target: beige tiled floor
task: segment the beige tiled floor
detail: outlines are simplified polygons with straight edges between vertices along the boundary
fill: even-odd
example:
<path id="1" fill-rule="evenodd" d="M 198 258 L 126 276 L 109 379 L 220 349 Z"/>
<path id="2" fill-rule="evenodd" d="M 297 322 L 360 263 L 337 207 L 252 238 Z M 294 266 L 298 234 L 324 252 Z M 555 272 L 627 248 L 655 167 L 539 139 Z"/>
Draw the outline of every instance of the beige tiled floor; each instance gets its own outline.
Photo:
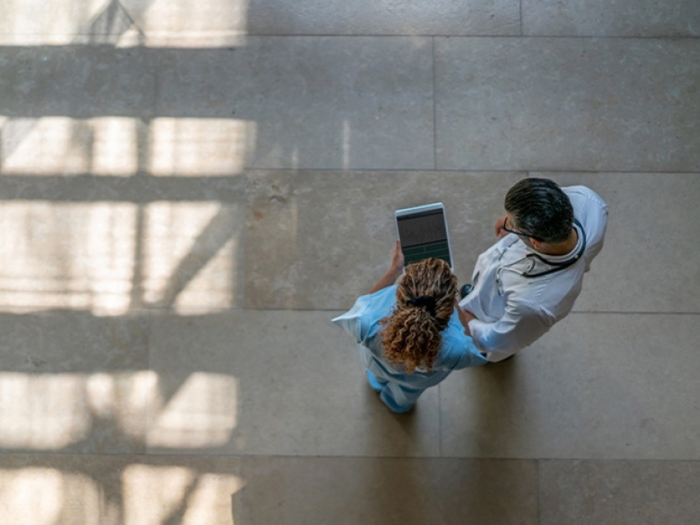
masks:
<path id="1" fill-rule="evenodd" d="M 697 383 L 700 255 L 693 241 L 700 236 L 700 94 L 700 4 L 690 0 L 652 1 L 448 0 L 423 1 L 311 0 L 60 0 L 46 4 L 6 0 L 0 20 L 0 255 L 0 522 L 16 525 L 337 524 L 451 524 L 588 525 L 691 524 L 700 512 L 700 391 Z M 415 411 L 403 416 L 390 413 L 366 384 L 352 343 L 329 320 L 373 284 L 388 263 L 394 209 L 440 199 L 446 204 L 458 275 L 465 282 L 479 253 L 490 245 L 506 188 L 525 176 L 547 176 L 563 184 L 586 184 L 601 194 L 611 209 L 606 245 L 587 278 L 573 313 L 512 362 L 456 373 L 421 398 Z"/>

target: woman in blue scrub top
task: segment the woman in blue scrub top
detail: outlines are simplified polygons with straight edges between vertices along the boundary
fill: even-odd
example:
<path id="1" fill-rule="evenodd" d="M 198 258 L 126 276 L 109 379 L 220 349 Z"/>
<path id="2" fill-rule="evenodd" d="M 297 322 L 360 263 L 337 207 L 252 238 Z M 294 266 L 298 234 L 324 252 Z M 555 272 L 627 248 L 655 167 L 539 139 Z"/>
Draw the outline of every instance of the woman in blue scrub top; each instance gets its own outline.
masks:
<path id="1" fill-rule="evenodd" d="M 354 337 L 366 368 L 366 375 L 371 387 L 380 394 L 380 398 L 393 412 L 408 412 L 424 390 L 441 382 L 454 370 L 488 363 L 486 357 L 479 352 L 465 332 L 466 319 L 457 303 L 457 279 L 446 262 L 432 258 L 408 265 L 402 277 L 404 260 L 398 240 L 394 247 L 390 269 L 372 288 L 369 293 L 358 298 L 351 310 L 332 320 Z M 401 275 L 398 285 L 394 284 Z"/>

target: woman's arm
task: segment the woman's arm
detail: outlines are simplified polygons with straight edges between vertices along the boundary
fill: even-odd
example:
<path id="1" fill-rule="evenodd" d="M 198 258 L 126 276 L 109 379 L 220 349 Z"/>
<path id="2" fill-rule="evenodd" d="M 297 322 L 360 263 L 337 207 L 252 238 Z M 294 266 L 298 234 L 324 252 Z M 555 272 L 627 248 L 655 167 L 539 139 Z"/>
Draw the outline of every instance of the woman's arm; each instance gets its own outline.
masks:
<path id="1" fill-rule="evenodd" d="M 399 241 L 397 239 L 393 248 L 391 265 L 389 269 L 370 290 L 369 295 L 394 284 L 403 271 L 404 262 L 404 258 Z"/>

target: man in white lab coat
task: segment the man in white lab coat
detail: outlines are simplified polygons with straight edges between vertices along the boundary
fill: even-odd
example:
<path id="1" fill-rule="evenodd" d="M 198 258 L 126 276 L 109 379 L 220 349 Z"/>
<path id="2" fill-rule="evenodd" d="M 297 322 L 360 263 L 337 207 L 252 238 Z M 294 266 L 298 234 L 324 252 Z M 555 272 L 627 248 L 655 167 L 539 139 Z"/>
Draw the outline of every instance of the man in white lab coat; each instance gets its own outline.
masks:
<path id="1" fill-rule="evenodd" d="M 462 321 L 478 349 L 485 354 L 490 362 L 503 361 L 535 341 L 569 313 L 582 288 L 583 274 L 589 270 L 591 262 L 602 248 L 607 222 L 607 205 L 595 192 L 583 186 L 560 187 L 550 179 L 526 178 L 515 184 L 508 192 L 505 199 L 505 214 L 496 221 L 495 231 L 500 240 L 479 257 L 472 276 L 472 283 L 462 288 L 464 296 L 460 303 Z"/>

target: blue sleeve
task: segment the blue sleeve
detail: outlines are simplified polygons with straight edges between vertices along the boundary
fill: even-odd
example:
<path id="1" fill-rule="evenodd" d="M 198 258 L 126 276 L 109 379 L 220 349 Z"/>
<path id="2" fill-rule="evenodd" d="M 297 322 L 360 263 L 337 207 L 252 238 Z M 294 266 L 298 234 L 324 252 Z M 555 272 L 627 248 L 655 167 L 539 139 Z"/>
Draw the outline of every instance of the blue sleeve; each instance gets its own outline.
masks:
<path id="1" fill-rule="evenodd" d="M 453 369 L 459 369 L 471 367 L 481 366 L 488 363 L 487 359 L 475 346 L 471 337 L 465 336 L 465 345 L 463 348 L 463 355 L 457 362 Z"/>
<path id="2" fill-rule="evenodd" d="M 454 370 L 463 368 L 480 366 L 485 364 L 489 361 L 478 349 L 475 345 L 471 337 L 467 336 L 456 312 L 456 310 L 443 334 L 442 350 L 444 354 L 445 365 Z"/>
<path id="3" fill-rule="evenodd" d="M 362 343 L 377 330 L 379 320 L 390 314 L 395 303 L 396 285 L 378 291 L 373 294 L 365 295 L 358 298 L 352 308 L 347 312 L 333 319 L 332 322 L 344 329 L 347 333 L 353 337 L 356 343 Z"/>

